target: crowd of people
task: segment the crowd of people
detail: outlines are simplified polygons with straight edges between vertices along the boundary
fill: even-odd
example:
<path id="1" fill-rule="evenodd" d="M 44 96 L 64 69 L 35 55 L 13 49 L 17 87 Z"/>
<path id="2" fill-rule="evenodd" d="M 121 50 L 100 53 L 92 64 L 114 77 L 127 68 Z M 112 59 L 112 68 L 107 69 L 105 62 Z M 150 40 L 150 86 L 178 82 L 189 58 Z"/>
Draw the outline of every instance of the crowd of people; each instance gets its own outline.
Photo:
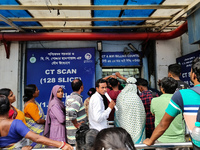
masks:
<path id="1" fill-rule="evenodd" d="M 200 59 L 196 58 L 193 62 L 190 75 L 191 80 L 194 84 L 194 88 L 189 89 L 189 86 L 179 79 L 181 71 L 180 65 L 176 64 L 169 65 L 168 70 L 168 76 L 158 82 L 160 92 L 149 88 L 148 81 L 142 78 L 135 78 L 133 77 L 125 78 L 118 72 L 96 81 L 95 86 L 88 90 L 88 98 L 84 101 L 81 95 L 84 89 L 84 84 L 80 79 L 76 79 L 71 82 L 71 87 L 73 91 L 67 98 L 64 105 L 62 101 L 64 92 L 61 86 L 55 85 L 52 89 L 49 100 L 46 118 L 42 109 L 35 99 L 39 96 L 39 90 L 36 85 L 32 84 L 25 86 L 23 100 L 24 98 L 24 108 L 23 112 L 14 107 L 12 103 L 16 101 L 15 96 L 11 89 L 5 88 L 0 89 L 0 148 L 5 149 L 26 149 L 50 147 L 56 147 L 65 150 L 72 150 L 74 146 L 78 150 L 106 150 L 110 149 L 115 150 L 119 149 L 128 150 L 135 150 L 134 144 L 143 143 L 150 146 L 155 143 L 162 143 L 185 142 L 186 130 L 185 121 L 189 132 L 193 129 L 198 110 L 193 107 L 199 108 L 200 102 L 200 94 L 198 93 L 200 85 Z M 126 80 L 126 86 L 122 87 L 118 79 Z M 109 128 L 108 121 L 114 121 L 114 127 Z M 111 101 L 107 98 L 106 94 L 110 95 Z M 179 148 L 182 150 L 186 150 L 189 148 Z"/>

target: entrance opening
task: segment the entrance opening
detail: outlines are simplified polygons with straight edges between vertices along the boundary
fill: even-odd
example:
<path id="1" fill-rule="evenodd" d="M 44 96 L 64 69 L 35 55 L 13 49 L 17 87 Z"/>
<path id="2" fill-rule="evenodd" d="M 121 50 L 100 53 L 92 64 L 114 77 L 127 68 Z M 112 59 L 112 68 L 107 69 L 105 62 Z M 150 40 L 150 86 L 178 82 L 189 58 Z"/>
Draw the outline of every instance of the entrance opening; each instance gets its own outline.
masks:
<path id="1" fill-rule="evenodd" d="M 139 78 L 140 76 L 140 68 L 103 68 L 102 71 L 102 78 L 103 78 L 110 75 L 114 74 L 115 72 L 119 72 L 122 76 L 127 77 L 125 78 L 132 77 Z M 121 83 L 121 84 L 123 87 L 127 84 L 126 83 L 124 80 L 118 79 Z"/>

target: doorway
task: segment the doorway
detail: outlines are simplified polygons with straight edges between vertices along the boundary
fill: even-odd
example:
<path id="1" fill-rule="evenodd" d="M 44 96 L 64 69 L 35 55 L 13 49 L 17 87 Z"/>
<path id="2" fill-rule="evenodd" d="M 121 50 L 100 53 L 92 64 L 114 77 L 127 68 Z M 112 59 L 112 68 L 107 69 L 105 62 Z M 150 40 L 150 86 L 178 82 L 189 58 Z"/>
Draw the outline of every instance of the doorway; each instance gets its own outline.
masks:
<path id="1" fill-rule="evenodd" d="M 110 75 L 114 74 L 115 72 L 119 72 L 122 76 L 127 77 L 125 78 L 132 77 L 139 78 L 140 76 L 140 68 L 103 68 L 102 71 L 102 78 L 103 78 Z M 126 83 L 124 80 L 120 79 L 118 79 L 123 87 L 127 84 Z"/>

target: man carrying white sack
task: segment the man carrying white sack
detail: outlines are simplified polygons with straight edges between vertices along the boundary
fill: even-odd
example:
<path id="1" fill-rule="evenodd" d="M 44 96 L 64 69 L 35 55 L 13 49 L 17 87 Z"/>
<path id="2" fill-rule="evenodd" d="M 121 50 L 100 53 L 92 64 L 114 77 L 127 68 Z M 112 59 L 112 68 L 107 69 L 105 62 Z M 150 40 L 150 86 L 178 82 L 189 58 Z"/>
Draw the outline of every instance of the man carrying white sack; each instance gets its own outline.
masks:
<path id="1" fill-rule="evenodd" d="M 107 91 L 107 81 L 103 79 L 98 79 L 100 80 L 97 80 L 95 85 L 96 89 L 96 93 L 92 95 L 91 99 L 90 100 L 88 112 L 89 116 L 89 125 L 91 129 L 97 129 L 99 131 L 105 128 L 108 128 L 108 122 L 107 118 L 108 118 L 111 111 L 114 107 L 115 106 L 115 102 L 112 100 L 109 104 L 107 109 L 105 111 L 105 105 L 104 107 L 103 99 L 102 95 L 106 95 L 105 94 Z"/>

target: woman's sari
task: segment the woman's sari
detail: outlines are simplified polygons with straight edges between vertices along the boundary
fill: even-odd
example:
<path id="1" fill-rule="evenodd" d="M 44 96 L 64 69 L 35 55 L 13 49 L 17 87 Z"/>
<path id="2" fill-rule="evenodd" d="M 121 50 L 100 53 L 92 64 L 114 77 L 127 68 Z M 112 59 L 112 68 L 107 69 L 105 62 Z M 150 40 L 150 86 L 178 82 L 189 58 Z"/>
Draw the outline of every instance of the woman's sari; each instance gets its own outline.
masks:
<path id="1" fill-rule="evenodd" d="M 11 105 L 11 107 L 9 111 L 9 119 L 15 119 L 18 113 L 14 106 Z"/>
<path id="2" fill-rule="evenodd" d="M 44 126 L 43 124 L 39 124 L 35 122 L 32 118 L 26 117 L 25 116 L 26 122 L 26 124 L 29 129 L 37 134 L 42 135 L 43 135 L 44 130 Z M 36 103 L 39 110 L 39 113 L 40 119 L 45 119 L 45 118 L 43 110 L 39 104 L 35 101 L 35 103 Z M 33 146 L 35 148 L 42 148 L 46 146 L 39 144 L 36 145 L 36 143 L 30 141 L 31 146 Z"/>
<path id="3" fill-rule="evenodd" d="M 22 120 L 22 122 L 26 125 L 25 117 L 23 112 L 11 105 L 11 109 L 9 111 L 9 118 L 11 119 L 15 119 Z"/>
<path id="4" fill-rule="evenodd" d="M 118 109 L 119 110 L 115 112 L 115 117 L 114 122 L 116 127 L 121 127 L 125 129 L 131 136 L 135 144 L 142 143 L 145 138 L 145 127 L 146 117 L 145 110 L 143 104 L 141 100 L 137 94 L 137 86 L 135 85 L 136 79 L 132 77 L 131 77 L 126 80 L 127 84 L 125 87 L 118 96 L 117 98 L 116 105 Z"/>

